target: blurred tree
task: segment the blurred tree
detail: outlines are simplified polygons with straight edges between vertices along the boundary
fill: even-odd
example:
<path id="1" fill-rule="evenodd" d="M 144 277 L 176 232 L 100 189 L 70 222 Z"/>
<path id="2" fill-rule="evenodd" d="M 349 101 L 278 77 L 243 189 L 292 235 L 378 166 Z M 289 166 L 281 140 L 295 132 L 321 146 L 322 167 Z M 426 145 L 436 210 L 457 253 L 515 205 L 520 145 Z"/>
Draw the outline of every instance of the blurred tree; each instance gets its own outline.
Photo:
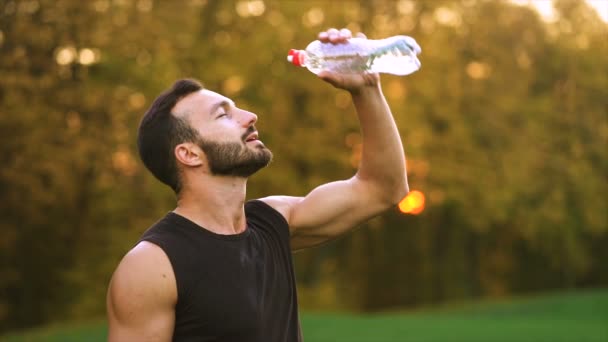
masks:
<path id="1" fill-rule="evenodd" d="M 558 21 L 545 23 L 533 10 L 503 1 L 425 1 L 393 0 L 316 2 L 243 0 L 187 0 L 167 2 L 144 0 L 49 1 L 0 1 L 0 157 L 0 330 L 24 327 L 44 322 L 103 314 L 106 286 L 117 262 L 149 225 L 174 206 L 174 195 L 150 175 L 138 160 L 135 143 L 138 120 L 156 95 L 179 77 L 195 77 L 259 115 L 258 130 L 277 157 L 270 167 L 251 178 L 248 198 L 277 194 L 302 195 L 321 183 L 353 175 L 361 142 L 349 95 L 323 84 L 307 71 L 294 68 L 284 61 L 288 49 L 305 47 L 321 29 L 344 26 L 375 39 L 402 33 L 415 37 L 423 48 L 421 71 L 407 77 L 383 76 L 383 87 L 401 130 L 407 156 L 411 189 L 421 190 L 427 197 L 426 209 L 418 216 L 404 215 L 395 210 L 373 220 L 354 233 L 327 246 L 295 254 L 302 307 L 375 310 L 393 306 L 412 306 L 463 298 L 578 286 L 608 285 L 608 257 L 607 186 L 608 94 L 607 25 L 581 1 L 557 0 Z"/>

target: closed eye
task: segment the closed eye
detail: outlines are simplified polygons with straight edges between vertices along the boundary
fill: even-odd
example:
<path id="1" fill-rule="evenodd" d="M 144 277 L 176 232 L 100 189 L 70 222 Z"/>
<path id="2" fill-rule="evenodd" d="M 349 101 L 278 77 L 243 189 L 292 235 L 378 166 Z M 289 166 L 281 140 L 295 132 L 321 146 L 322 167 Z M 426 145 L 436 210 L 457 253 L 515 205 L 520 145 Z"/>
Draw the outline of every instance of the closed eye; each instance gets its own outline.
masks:
<path id="1" fill-rule="evenodd" d="M 217 119 L 223 116 L 228 116 L 230 111 L 233 106 L 234 108 L 234 103 L 230 101 L 230 102 L 227 100 L 223 100 L 213 105 L 210 110 L 209 115 L 212 116 L 216 113 L 221 112 L 214 117 Z"/>

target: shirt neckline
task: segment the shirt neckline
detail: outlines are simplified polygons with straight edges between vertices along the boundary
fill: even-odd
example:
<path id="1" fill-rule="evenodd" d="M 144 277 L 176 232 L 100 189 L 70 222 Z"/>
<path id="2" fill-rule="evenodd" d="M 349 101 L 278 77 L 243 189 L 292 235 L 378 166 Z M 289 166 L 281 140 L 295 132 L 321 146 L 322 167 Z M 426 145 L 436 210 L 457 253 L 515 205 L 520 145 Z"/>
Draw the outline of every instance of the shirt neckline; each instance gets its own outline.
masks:
<path id="1" fill-rule="evenodd" d="M 248 222 L 246 223 L 246 227 L 244 231 L 240 233 L 234 234 L 219 234 L 211 231 L 199 225 L 187 218 L 176 213 L 172 211 L 167 214 L 166 217 L 177 225 L 183 228 L 191 230 L 195 230 L 205 235 L 216 239 L 223 240 L 231 241 L 240 240 L 250 235 L 251 229 Z"/>

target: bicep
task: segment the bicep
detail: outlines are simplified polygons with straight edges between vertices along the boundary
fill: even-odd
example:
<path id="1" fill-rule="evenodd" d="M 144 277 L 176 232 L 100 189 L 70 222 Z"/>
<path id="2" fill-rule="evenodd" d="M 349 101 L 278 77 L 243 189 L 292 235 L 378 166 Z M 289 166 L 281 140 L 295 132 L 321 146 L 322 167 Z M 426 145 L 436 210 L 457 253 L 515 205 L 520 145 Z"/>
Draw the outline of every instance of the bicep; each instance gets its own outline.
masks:
<path id="1" fill-rule="evenodd" d="M 387 205 L 379 200 L 381 196 L 374 187 L 354 177 L 347 180 L 333 182 L 322 185 L 316 188 L 304 197 L 289 197 L 277 196 L 272 205 L 276 207 L 286 218 L 289 223 L 291 232 L 291 249 L 296 250 L 311 247 L 322 243 L 337 237 L 356 226 L 387 209 Z"/>
<path id="2" fill-rule="evenodd" d="M 174 325 L 174 304 L 176 300 L 176 289 L 173 273 L 169 261 L 159 247 L 149 243 L 138 250 L 141 244 L 124 257 L 111 279 L 107 297 L 107 304 L 109 331 L 108 341 L 171 341 Z"/>

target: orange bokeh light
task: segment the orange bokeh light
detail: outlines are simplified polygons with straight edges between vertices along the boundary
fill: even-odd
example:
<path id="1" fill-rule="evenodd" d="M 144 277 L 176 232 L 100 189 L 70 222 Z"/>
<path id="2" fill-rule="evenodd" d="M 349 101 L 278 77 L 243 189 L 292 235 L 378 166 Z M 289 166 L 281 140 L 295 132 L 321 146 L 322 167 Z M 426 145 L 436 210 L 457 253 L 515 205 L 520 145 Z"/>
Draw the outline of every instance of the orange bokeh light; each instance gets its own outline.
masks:
<path id="1" fill-rule="evenodd" d="M 425 197 L 423 193 L 414 189 L 413 191 L 410 191 L 406 197 L 402 199 L 398 206 L 402 213 L 411 214 L 417 215 L 423 211 L 425 207 Z"/>

